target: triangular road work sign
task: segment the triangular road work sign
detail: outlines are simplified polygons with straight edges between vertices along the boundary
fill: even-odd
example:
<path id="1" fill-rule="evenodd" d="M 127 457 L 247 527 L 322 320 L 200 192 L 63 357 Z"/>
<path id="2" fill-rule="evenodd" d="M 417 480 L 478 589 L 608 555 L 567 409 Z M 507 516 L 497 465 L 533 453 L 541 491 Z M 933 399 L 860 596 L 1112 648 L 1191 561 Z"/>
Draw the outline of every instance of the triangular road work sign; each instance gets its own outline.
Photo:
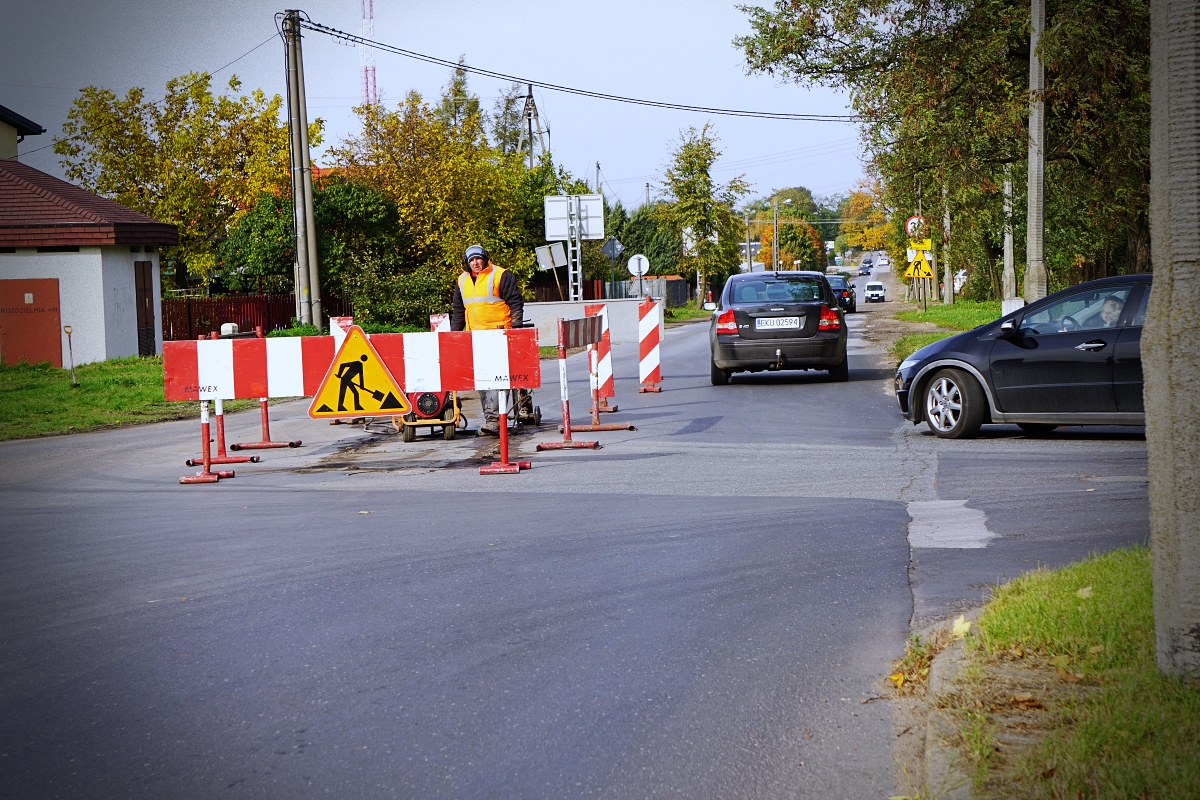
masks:
<path id="1" fill-rule="evenodd" d="M 929 263 L 923 255 L 919 255 L 909 266 L 904 275 L 905 278 L 933 278 L 934 276 Z"/>
<path id="2" fill-rule="evenodd" d="M 360 327 L 352 326 L 346 334 L 345 338 L 310 405 L 309 416 L 315 419 L 380 416 L 396 416 L 408 414 L 412 410 L 407 398 Z"/>

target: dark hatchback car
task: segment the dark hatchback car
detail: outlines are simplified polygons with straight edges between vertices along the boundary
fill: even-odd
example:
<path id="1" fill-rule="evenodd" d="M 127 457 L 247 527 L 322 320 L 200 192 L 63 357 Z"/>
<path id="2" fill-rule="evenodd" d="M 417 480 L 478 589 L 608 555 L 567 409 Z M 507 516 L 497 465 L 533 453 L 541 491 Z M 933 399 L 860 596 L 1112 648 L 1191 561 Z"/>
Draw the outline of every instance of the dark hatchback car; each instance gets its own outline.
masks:
<path id="1" fill-rule="evenodd" d="M 827 280 L 837 300 L 838 305 L 848 313 L 856 313 L 857 302 L 855 286 L 842 275 L 827 275 Z"/>
<path id="2" fill-rule="evenodd" d="M 712 385 L 726 385 L 732 372 L 794 369 L 828 370 L 832 381 L 848 380 L 845 318 L 824 275 L 816 272 L 788 272 L 745 273 L 731 277 L 726 283 L 710 325 L 711 379 Z"/>
<path id="3" fill-rule="evenodd" d="M 1029 433 L 1044 434 L 1061 425 L 1144 425 L 1140 339 L 1152 282 L 1149 273 L 1092 281 L 1063 290 L 986 325 L 928 345 L 905 359 L 894 375 L 899 410 L 915 424 L 923 421 L 942 439 L 973 436 L 983 423 L 1014 423 Z"/>

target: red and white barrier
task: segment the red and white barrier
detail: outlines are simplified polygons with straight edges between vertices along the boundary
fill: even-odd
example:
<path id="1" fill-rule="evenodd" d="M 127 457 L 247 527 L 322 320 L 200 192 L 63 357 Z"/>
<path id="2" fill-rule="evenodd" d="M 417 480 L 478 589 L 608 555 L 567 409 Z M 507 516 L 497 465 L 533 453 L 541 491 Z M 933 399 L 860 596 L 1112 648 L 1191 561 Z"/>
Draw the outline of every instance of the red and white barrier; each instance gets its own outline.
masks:
<path id="1" fill-rule="evenodd" d="M 608 304 L 586 304 L 584 308 L 585 316 L 600 316 L 602 320 L 602 331 L 600 340 L 595 344 L 596 352 L 597 366 L 595 371 L 598 379 L 597 394 L 599 398 L 599 403 L 597 407 L 593 408 L 593 412 L 617 412 L 617 405 L 609 406 L 606 399 L 615 396 L 615 391 L 611 353 L 611 338 L 609 328 Z"/>
<path id="2" fill-rule="evenodd" d="M 164 388 L 166 401 L 311 396 L 317 391 L 335 356 L 334 336 L 164 342 Z M 534 329 L 436 333 L 378 334 L 368 337 L 387 367 L 406 392 L 531 388 L 541 386 L 536 333 Z"/>
<path id="3" fill-rule="evenodd" d="M 662 324 L 662 313 L 660 304 L 648 297 L 639 306 L 639 384 L 639 393 L 648 392 L 660 392 L 661 388 L 658 384 L 662 382 L 660 363 L 660 328 Z"/>
<path id="4" fill-rule="evenodd" d="M 568 349 L 595 344 L 600 338 L 602 331 L 602 320 L 596 317 L 586 317 L 581 319 L 558 319 L 557 324 L 558 341 L 557 346 L 563 421 L 562 430 L 564 437 L 561 442 L 545 442 L 537 445 L 537 451 L 564 449 L 600 449 L 599 441 L 573 441 L 572 436 L 572 428 L 570 420 L 568 384 L 566 366 L 566 353 Z"/>

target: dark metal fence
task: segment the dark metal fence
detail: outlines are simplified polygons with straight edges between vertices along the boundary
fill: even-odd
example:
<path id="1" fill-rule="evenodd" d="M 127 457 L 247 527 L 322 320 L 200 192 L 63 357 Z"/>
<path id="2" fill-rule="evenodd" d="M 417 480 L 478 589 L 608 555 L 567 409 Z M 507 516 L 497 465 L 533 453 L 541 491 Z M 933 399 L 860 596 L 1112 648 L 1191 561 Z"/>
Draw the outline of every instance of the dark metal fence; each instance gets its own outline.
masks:
<path id="1" fill-rule="evenodd" d="M 235 322 L 243 333 L 261 325 L 265 333 L 275 329 L 290 327 L 295 314 L 295 297 L 291 294 L 251 295 L 191 298 L 162 298 L 163 340 L 186 340 L 208 335 L 212 331 L 219 332 L 222 323 Z M 353 316 L 350 304 L 334 296 L 324 296 L 322 302 L 326 325 L 329 316 Z"/>

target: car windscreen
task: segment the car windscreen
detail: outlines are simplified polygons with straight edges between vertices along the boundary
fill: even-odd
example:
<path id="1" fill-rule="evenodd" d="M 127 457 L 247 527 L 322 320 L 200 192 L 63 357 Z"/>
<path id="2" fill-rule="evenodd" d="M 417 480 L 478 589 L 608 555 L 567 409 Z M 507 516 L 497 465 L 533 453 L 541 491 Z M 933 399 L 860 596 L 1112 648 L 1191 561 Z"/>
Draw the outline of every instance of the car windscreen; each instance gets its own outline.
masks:
<path id="1" fill-rule="evenodd" d="M 823 299 L 819 278 L 802 278 L 788 279 L 764 278 L 752 280 L 743 280 L 734 282 L 730 290 L 730 296 L 733 304 L 745 304 L 769 302 L 819 302 Z"/>
<path id="2" fill-rule="evenodd" d="M 884 287 L 882 283 L 870 283 L 865 287 L 869 291 L 873 291 L 875 290 L 882 291 Z"/>

